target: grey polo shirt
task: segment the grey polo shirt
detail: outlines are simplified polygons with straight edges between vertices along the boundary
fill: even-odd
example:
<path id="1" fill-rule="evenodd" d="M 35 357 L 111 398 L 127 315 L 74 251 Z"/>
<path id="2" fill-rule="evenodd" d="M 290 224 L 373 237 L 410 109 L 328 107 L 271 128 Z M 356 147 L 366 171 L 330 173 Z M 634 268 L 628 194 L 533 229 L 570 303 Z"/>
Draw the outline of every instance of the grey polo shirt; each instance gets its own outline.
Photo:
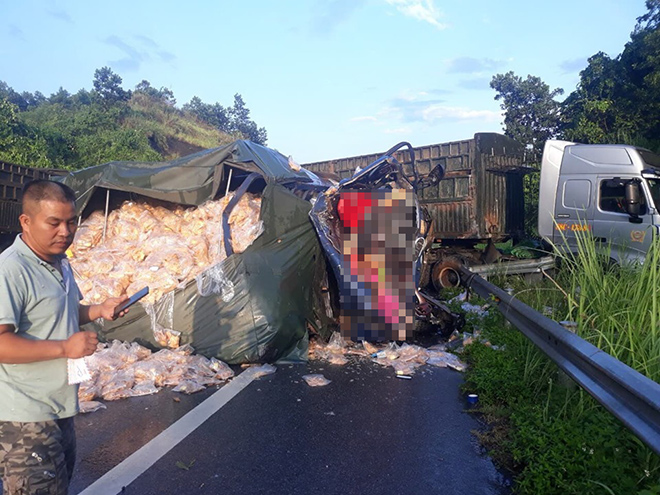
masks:
<path id="1" fill-rule="evenodd" d="M 62 264 L 63 277 L 53 266 L 42 260 L 18 236 L 13 244 L 0 255 L 0 324 L 14 325 L 16 334 L 28 339 L 41 340 L 64 340 L 79 330 L 79 310 L 80 294 L 67 259 L 63 255 Z M 66 358 L 51 360 L 25 364 L 0 364 L 0 421 L 32 422 L 71 417 L 78 413 L 77 385 L 68 385 Z"/>

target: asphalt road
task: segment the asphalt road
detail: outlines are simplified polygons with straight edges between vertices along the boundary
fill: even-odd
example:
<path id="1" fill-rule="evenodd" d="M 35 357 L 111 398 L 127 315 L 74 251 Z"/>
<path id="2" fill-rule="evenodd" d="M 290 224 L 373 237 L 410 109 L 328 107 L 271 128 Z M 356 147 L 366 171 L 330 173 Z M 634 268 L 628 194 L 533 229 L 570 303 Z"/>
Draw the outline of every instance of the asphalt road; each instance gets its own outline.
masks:
<path id="1" fill-rule="evenodd" d="M 508 493 L 507 482 L 480 448 L 471 430 L 483 427 L 469 409 L 460 390 L 464 375 L 453 370 L 424 366 L 410 380 L 398 379 L 391 368 L 383 368 L 369 361 L 352 362 L 342 367 L 316 361 L 306 364 L 278 366 L 276 373 L 250 381 L 247 373 L 219 389 L 214 388 L 188 396 L 165 390 L 155 395 L 105 403 L 108 409 L 77 416 L 78 462 L 70 493 L 111 495 L 112 491 L 102 481 L 111 479 L 118 488 L 113 493 L 138 494 L 320 494 L 443 494 L 498 495 Z M 322 373 L 333 382 L 323 387 L 310 387 L 300 378 L 306 373 Z M 197 427 L 191 417 L 226 393 L 222 407 L 215 405 Z"/>

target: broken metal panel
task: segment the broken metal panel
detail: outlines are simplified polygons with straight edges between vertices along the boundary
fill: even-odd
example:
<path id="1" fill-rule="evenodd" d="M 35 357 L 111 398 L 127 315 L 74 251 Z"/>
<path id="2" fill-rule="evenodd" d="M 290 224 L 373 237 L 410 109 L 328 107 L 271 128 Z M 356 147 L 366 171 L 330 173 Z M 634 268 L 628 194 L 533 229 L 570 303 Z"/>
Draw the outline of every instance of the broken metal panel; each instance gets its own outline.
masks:
<path id="1" fill-rule="evenodd" d="M 439 164 L 445 169 L 445 176 L 438 184 L 420 191 L 419 200 L 427 208 L 435 224 L 436 237 L 448 240 L 497 238 L 518 233 L 522 228 L 522 220 L 524 211 L 522 181 L 522 174 L 529 169 L 523 165 L 524 149 L 520 144 L 505 136 L 494 133 L 476 133 L 473 139 L 428 145 L 413 149 L 418 173 L 423 177 Z M 358 167 L 363 168 L 379 158 L 382 154 L 370 154 L 302 165 L 313 172 L 329 172 L 337 174 L 343 179 L 351 176 Z M 406 174 L 411 174 L 409 152 L 397 152 L 394 157 L 402 163 Z"/>
<path id="2" fill-rule="evenodd" d="M 496 237 L 504 232 L 505 222 L 506 190 L 505 177 L 501 175 L 496 175 L 484 170 L 484 195 L 483 208 L 484 228 L 487 233 Z"/>
<path id="3" fill-rule="evenodd" d="M 478 227 L 472 210 L 473 204 L 469 201 L 452 201 L 452 202 L 428 204 L 425 205 L 433 221 L 433 227 L 437 237 L 445 239 L 448 238 L 460 239 L 475 238 L 478 234 Z"/>

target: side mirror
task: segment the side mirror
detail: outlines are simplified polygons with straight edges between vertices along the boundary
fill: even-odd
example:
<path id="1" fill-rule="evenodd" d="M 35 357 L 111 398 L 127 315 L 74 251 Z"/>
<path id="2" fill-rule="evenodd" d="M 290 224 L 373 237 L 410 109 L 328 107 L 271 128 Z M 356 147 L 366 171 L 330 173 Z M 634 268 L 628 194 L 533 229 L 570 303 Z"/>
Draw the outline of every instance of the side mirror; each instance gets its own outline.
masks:
<path id="1" fill-rule="evenodd" d="M 632 216 L 638 216 L 641 210 L 640 199 L 640 193 L 639 188 L 637 183 L 633 181 L 630 181 L 625 184 L 625 191 L 626 211 Z"/>

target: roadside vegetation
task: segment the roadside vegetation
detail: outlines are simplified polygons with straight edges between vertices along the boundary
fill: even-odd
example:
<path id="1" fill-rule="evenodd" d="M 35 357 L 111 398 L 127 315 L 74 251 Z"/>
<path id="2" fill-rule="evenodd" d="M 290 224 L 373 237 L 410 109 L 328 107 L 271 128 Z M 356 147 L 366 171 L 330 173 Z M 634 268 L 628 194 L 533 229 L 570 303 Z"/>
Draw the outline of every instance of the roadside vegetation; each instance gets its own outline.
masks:
<path id="1" fill-rule="evenodd" d="M 465 391 L 479 394 L 479 411 L 490 426 L 486 432 L 477 434 L 496 462 L 515 477 L 514 492 L 520 494 L 592 494 L 643 495 L 660 494 L 660 459 L 606 410 L 564 374 L 520 332 L 506 321 L 500 312 L 493 307 L 484 318 L 470 316 L 467 331 L 478 330 L 494 347 L 476 343 L 465 347 L 464 356 L 470 364 L 466 377 Z M 512 290 L 515 297 L 556 321 L 573 321 L 578 335 L 656 382 L 660 381 L 660 241 L 655 243 L 644 265 L 613 266 L 603 262 L 603 253 L 597 252 L 593 241 L 584 235 L 580 240 L 579 252 L 574 256 L 560 256 L 560 268 L 549 278 L 534 284 L 526 283 L 521 277 L 492 280 L 495 285 Z"/>
<path id="2" fill-rule="evenodd" d="M 205 149 L 221 146 L 237 139 L 248 139 L 259 144 L 266 144 L 267 132 L 250 119 L 250 112 L 240 94 L 234 95 L 233 106 L 204 103 L 198 96 L 178 109 L 173 92 L 167 88 L 156 89 L 145 79 L 132 90 L 122 88 L 122 78 L 108 67 L 95 70 L 92 90 L 82 89 L 73 94 L 62 88 L 48 97 L 39 92 L 16 91 L 0 80 L 0 159 L 11 163 L 46 168 L 78 169 L 118 160 L 143 161 L 158 161 L 172 159 Z"/>

